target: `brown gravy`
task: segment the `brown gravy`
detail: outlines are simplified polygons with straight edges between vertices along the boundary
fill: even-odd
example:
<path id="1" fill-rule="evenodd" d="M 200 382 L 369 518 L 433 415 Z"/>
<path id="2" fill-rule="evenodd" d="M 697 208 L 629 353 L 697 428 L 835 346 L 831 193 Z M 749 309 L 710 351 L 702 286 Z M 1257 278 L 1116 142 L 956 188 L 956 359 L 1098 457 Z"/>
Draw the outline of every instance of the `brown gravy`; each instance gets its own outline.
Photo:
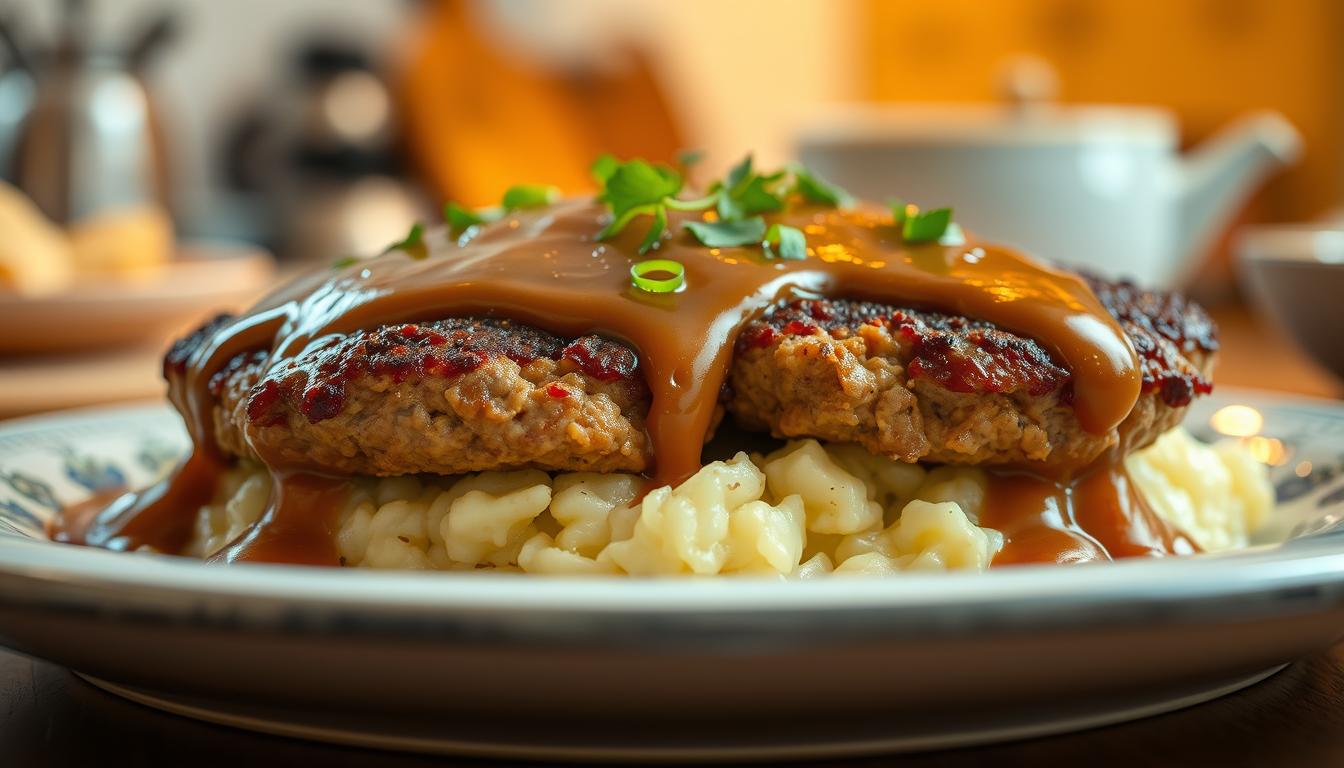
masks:
<path id="1" fill-rule="evenodd" d="M 258 523 L 240 537 L 209 559 L 214 562 L 235 562 L 244 561 L 334 566 L 341 564 L 334 539 L 336 527 L 335 515 L 344 502 L 347 489 L 345 479 L 309 473 L 291 473 L 278 477 L 267 509 Z"/>
<path id="2" fill-rule="evenodd" d="M 994 566 L 1039 563 L 1072 563 L 1140 556 L 1157 557 L 1173 554 L 1190 554 L 1200 551 L 1191 539 L 1155 514 L 1129 478 L 1122 461 L 1107 457 L 1080 477 L 1060 483 L 1026 473 L 992 472 L 980 524 L 1002 531 L 1006 544 L 994 559 Z"/>
<path id="3" fill-rule="evenodd" d="M 653 397 L 647 429 L 654 456 L 649 487 L 680 482 L 700 468 L 702 448 L 739 329 L 771 304 L 791 295 L 837 296 L 948 311 L 988 321 L 1038 341 L 1072 372 L 1073 404 L 1083 428 L 1100 435 L 1114 431 L 1140 395 L 1139 359 L 1126 335 L 1081 280 L 1000 246 L 972 241 L 962 245 L 905 244 L 887 214 L 801 206 L 765 218 L 801 229 L 807 237 L 808 259 L 793 261 L 770 259 L 757 247 L 711 249 L 696 242 L 678 225 L 702 214 L 671 211 L 669 233 L 648 257 L 675 259 L 685 266 L 686 287 L 677 293 L 649 294 L 632 286 L 629 272 L 648 224 L 637 221 L 608 243 L 595 240 L 608 214 L 595 202 L 574 199 L 539 211 L 519 212 L 453 240 L 444 231 L 429 234 L 423 259 L 399 250 L 337 270 L 315 272 L 279 289 L 245 314 L 224 325 L 190 358 L 185 375 L 172 379 L 169 396 L 185 417 L 195 451 L 175 476 L 148 490 L 124 497 L 89 519 L 68 515 L 58 532 L 62 540 L 119 549 L 149 544 L 162 551 L 179 552 L 189 535 L 196 509 L 211 498 L 222 463 L 213 435 L 211 377 L 238 355 L 264 349 L 272 364 L 298 354 L 317 339 L 384 324 L 473 315 L 511 318 L 565 336 L 601 333 L 631 344 Z M 995 475 L 988 525 L 1002 526 L 1010 541 L 999 562 L 1058 562 L 1191 550 L 1190 543 L 1151 514 L 1116 463 L 1084 475 L 1070 487 L 1012 474 Z M 329 511 L 339 506 L 342 483 L 312 467 L 278 465 L 261 456 L 277 481 L 270 507 L 258 524 L 214 558 L 218 560 L 336 564 Z"/>
<path id="4" fill-rule="evenodd" d="M 192 455 L 170 476 L 143 490 L 118 496 L 100 510 L 85 504 L 66 510 L 55 523 L 53 538 L 58 541 L 96 546 L 118 550 L 134 550 L 147 545 L 162 553 L 179 553 L 189 540 L 196 516 L 187 510 L 197 510 L 213 498 L 224 463 L 211 452 L 193 450 Z"/>

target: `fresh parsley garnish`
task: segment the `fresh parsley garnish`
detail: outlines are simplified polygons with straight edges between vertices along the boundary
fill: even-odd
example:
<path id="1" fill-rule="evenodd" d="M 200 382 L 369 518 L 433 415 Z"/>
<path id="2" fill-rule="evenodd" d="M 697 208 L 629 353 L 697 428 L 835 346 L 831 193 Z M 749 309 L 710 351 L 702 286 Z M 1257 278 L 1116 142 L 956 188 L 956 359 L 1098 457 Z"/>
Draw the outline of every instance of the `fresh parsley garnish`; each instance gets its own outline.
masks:
<path id="1" fill-rule="evenodd" d="M 344 269 L 360 262 L 362 259 L 356 256 L 346 256 L 332 262 L 331 269 L 336 270 Z"/>
<path id="2" fill-rule="evenodd" d="M 671 167 L 638 159 L 622 161 L 607 153 L 597 158 L 589 170 L 600 188 L 597 201 L 604 203 L 612 217 L 597 236 L 602 241 L 622 232 L 636 217 L 651 216 L 650 225 L 638 248 L 641 255 L 657 247 L 668 230 L 668 210 L 714 212 L 712 221 L 685 220 L 681 226 L 705 246 L 715 248 L 760 245 L 768 259 L 802 260 L 807 257 L 806 234 L 800 229 L 778 223 L 768 224 L 762 215 L 783 210 L 792 196 L 811 204 L 844 208 L 854 204 L 849 193 L 798 164 L 766 175 L 756 171 L 751 154 L 731 168 L 725 179 L 711 183 L 704 197 L 688 200 L 677 197 L 684 185 L 683 173 Z M 551 205 L 559 199 L 559 190 L 549 185 L 524 184 L 508 188 L 498 208 L 473 210 L 449 201 L 444 207 L 444 217 L 454 238 L 469 228 L 499 219 L 508 212 Z M 907 243 L 941 242 L 946 245 L 964 244 L 964 237 L 949 207 L 926 211 L 897 199 L 890 201 L 894 223 Z M 423 225 L 416 223 L 404 239 L 388 247 L 384 253 L 400 250 L 419 260 L 428 256 Z M 683 170 L 700 160 L 700 152 L 679 153 L 677 162 Z M 355 259 L 342 259 L 332 266 L 340 269 L 355 263 Z"/>
<path id="3" fill-rule="evenodd" d="M 733 221 L 716 221 L 712 222 L 688 221 L 684 225 L 702 244 L 712 248 L 723 247 L 734 247 L 758 244 L 763 241 L 767 227 L 763 218 L 758 216 L 748 219 Z"/>
<path id="4" fill-rule="evenodd" d="M 637 159 L 622 163 L 618 161 L 614 167 L 607 163 L 595 164 L 593 170 L 596 179 L 605 174 L 600 199 L 605 202 L 613 217 L 598 235 L 598 240 L 605 240 L 620 232 L 636 217 L 642 215 L 654 215 L 654 221 L 640 248 L 640 254 L 645 253 L 659 241 L 666 227 L 666 204 L 681 190 L 683 182 L 680 174 L 673 169 Z"/>
<path id="5" fill-rule="evenodd" d="M 544 207 L 552 204 L 560 198 L 560 191 L 555 187 L 546 185 L 524 184 L 510 187 L 504 194 L 502 200 L 502 207 L 507 211 Z"/>
<path id="6" fill-rule="evenodd" d="M 784 208 L 784 194 L 771 189 L 783 178 L 782 172 L 763 177 L 753 170 L 753 157 L 749 155 L 731 170 L 726 180 L 718 189 L 717 211 L 721 220 L 728 221 L 742 219 L 762 213 L 778 211 Z"/>
<path id="7" fill-rule="evenodd" d="M 615 236 L 639 216 L 653 216 L 651 227 L 640 245 L 641 254 L 655 247 L 667 230 L 668 210 L 693 211 L 715 210 L 716 221 L 687 221 L 682 226 L 703 244 L 712 247 L 734 247 L 760 243 L 767 255 L 788 259 L 806 258 L 806 239 L 802 231 L 782 225 L 768 228 L 761 214 L 782 211 L 791 195 L 797 195 L 810 203 L 844 208 L 854 201 L 845 190 L 825 182 L 800 165 L 768 174 L 757 172 L 750 154 L 732 168 L 725 179 L 712 183 L 704 197 L 688 200 L 676 197 L 683 187 L 682 175 L 674 169 L 638 159 L 623 162 L 604 154 L 592 164 L 590 171 L 601 188 L 596 200 L 606 205 L 612 218 L 597 236 L 601 241 Z M 698 158 L 682 156 L 678 158 L 683 168 Z"/>
<path id="8" fill-rule="evenodd" d="M 658 206 L 654 213 L 653 220 L 647 233 L 639 248 L 639 253 L 644 254 L 654 247 L 660 240 L 666 229 L 667 222 L 666 207 Z"/>
<path id="9" fill-rule="evenodd" d="M 941 208 L 922 212 L 918 207 L 898 199 L 893 199 L 888 203 L 891 207 L 894 225 L 901 229 L 903 239 L 908 243 L 917 244 L 937 241 L 945 245 L 957 245 L 964 244 L 965 238 L 959 225 L 952 221 L 952 208 Z"/>
<path id="10" fill-rule="evenodd" d="M 898 228 L 904 225 L 908 211 L 908 207 L 904 200 L 897 198 L 892 198 L 888 203 L 893 215 L 893 222 Z M 913 210 L 918 211 L 917 206 Z"/>
<path id="11" fill-rule="evenodd" d="M 601 186 L 605 186 L 607 182 L 610 178 L 621 165 L 620 161 L 611 154 L 603 154 L 596 159 L 590 166 L 590 173 L 594 180 Z"/>
<path id="12" fill-rule="evenodd" d="M 764 237 L 764 244 L 768 254 L 773 250 L 778 253 L 779 258 L 787 260 L 803 260 L 807 257 L 806 239 L 804 233 L 796 228 L 776 223 L 770 226 Z"/>
<path id="13" fill-rule="evenodd" d="M 423 240 L 424 232 L 423 223 L 415 222 L 408 233 L 402 240 L 392 244 L 385 249 L 384 254 L 394 251 L 402 251 L 408 254 L 412 259 L 425 259 L 428 255 L 428 250 Z"/>
<path id="14" fill-rule="evenodd" d="M 854 199 L 847 191 L 822 179 L 800 164 L 795 164 L 790 168 L 795 180 L 794 190 L 808 202 L 835 207 L 845 208 L 853 205 Z"/>
<path id="15" fill-rule="evenodd" d="M 673 169 L 663 166 L 657 166 L 638 159 L 621 164 L 613 170 L 604 183 L 604 198 L 614 217 L 619 220 L 630 211 L 648 206 L 657 206 L 662 204 L 666 198 L 676 195 L 682 188 L 682 176 Z"/>
<path id="16" fill-rule="evenodd" d="M 456 237 L 469 228 L 486 222 L 488 220 L 476 212 L 449 201 L 444 207 L 444 216 L 452 236 Z"/>
<path id="17" fill-rule="evenodd" d="M 443 211 L 445 221 L 448 226 L 450 236 L 456 238 L 471 227 L 499 220 L 507 213 L 514 211 L 544 207 L 554 203 L 560 198 L 560 192 L 555 186 L 532 184 L 514 185 L 505 191 L 499 207 L 474 210 L 451 201 L 445 204 Z"/>
<path id="18" fill-rule="evenodd" d="M 948 208 L 941 208 L 929 211 L 920 211 L 910 212 L 907 208 L 907 214 L 902 223 L 902 237 L 908 243 L 924 243 L 938 241 L 948 229 L 951 222 L 952 210 Z"/>

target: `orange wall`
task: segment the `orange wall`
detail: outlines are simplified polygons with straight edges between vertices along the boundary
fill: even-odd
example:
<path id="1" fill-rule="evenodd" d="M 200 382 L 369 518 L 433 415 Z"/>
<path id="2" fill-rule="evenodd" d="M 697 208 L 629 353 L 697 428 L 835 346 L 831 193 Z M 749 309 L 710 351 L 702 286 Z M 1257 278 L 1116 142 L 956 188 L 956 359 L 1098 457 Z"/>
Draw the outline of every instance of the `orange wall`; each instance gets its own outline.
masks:
<path id="1" fill-rule="evenodd" d="M 1298 126 L 1306 138 L 1306 154 L 1298 167 L 1270 185 L 1252 207 L 1252 219 L 1293 220 L 1317 214 L 1337 204 L 1344 172 L 1340 142 L 1344 129 L 1344 56 L 1339 51 L 1344 29 L 1344 3 L 1325 0 L 1065 0 L 866 0 L 863 28 L 868 95 L 876 100 L 957 101 L 994 99 L 996 68 L 1007 56 L 1027 52 L 1042 56 L 1058 70 L 1062 101 L 1152 103 L 1168 106 L 1179 113 L 1186 141 L 1198 141 L 1244 110 L 1269 107 L 1281 110 Z"/>

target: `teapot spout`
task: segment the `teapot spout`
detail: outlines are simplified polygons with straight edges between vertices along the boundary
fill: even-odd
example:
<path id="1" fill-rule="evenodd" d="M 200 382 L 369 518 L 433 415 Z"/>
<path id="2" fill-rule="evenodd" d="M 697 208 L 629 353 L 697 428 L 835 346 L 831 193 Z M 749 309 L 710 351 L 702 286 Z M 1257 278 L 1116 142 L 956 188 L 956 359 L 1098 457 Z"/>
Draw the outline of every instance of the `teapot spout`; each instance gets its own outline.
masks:
<path id="1" fill-rule="evenodd" d="M 1177 181 L 1181 214 L 1176 226 L 1175 254 L 1181 259 L 1188 277 L 1212 238 L 1265 178 L 1273 172 L 1296 161 L 1301 151 L 1301 137 L 1297 130 L 1278 112 L 1263 112 L 1243 117 L 1197 148 L 1181 161 Z"/>

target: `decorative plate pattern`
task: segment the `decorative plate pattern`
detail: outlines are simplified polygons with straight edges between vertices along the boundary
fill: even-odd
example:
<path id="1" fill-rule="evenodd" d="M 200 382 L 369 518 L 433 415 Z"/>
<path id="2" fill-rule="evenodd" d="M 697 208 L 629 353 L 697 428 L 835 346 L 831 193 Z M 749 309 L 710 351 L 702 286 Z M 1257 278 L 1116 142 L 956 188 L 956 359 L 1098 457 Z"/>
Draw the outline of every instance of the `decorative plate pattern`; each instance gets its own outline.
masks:
<path id="1" fill-rule="evenodd" d="M 46 538 L 46 525 L 61 507 L 82 501 L 94 493 L 118 487 L 138 488 L 147 485 L 172 469 L 190 447 L 179 418 L 168 407 L 155 405 L 130 408 L 88 410 L 48 417 L 37 417 L 0 424 L 0 535 Z"/>

